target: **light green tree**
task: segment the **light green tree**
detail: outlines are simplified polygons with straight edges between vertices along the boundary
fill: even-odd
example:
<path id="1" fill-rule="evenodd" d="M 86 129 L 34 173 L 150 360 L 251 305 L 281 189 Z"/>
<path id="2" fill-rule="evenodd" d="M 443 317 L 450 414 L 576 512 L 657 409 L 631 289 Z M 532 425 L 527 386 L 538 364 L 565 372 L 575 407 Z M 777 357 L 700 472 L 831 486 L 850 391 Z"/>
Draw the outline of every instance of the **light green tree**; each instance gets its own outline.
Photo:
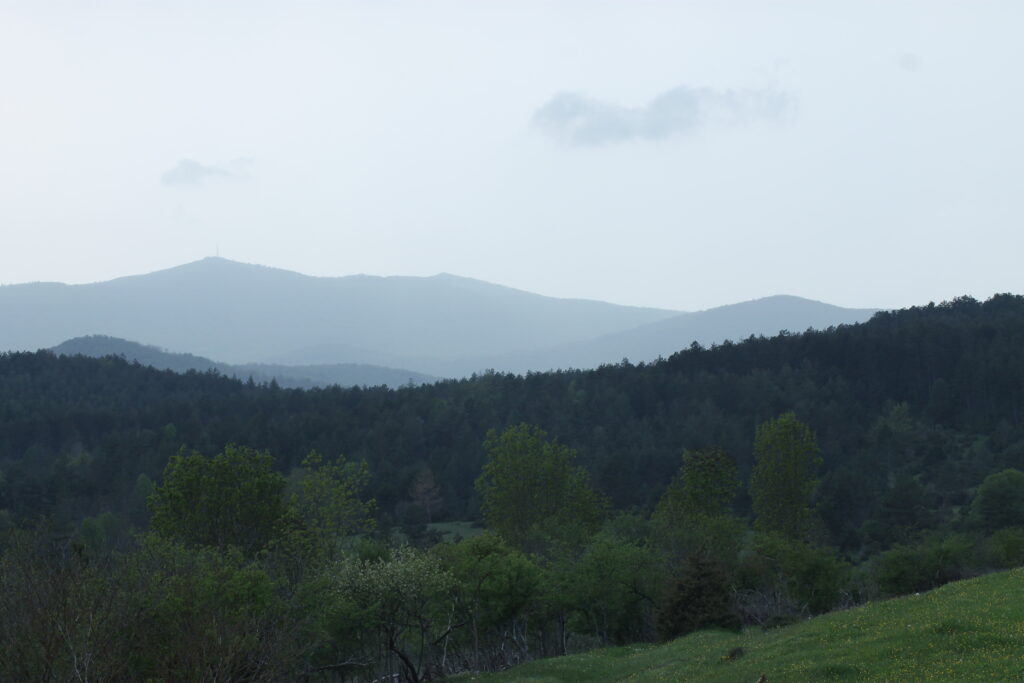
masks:
<path id="1" fill-rule="evenodd" d="M 608 506 L 607 501 L 590 486 L 588 474 L 584 469 L 573 464 L 576 454 L 573 450 L 548 438 L 547 434 L 536 426 L 522 424 L 508 428 L 500 434 L 492 430 L 484 444 L 489 457 L 475 485 L 482 498 L 482 508 L 486 524 L 512 546 L 528 552 L 548 553 L 564 549 L 581 548 L 601 524 Z"/>
<path id="2" fill-rule="evenodd" d="M 469 641 L 475 668 L 479 668 L 484 649 L 501 650 L 509 639 L 515 646 L 526 639 L 527 627 L 523 614 L 540 590 L 542 572 L 536 563 L 519 551 L 511 547 L 493 533 L 489 532 L 457 543 L 441 543 L 430 550 L 454 576 L 457 620 L 467 624 L 469 630 L 465 640 Z"/>
<path id="3" fill-rule="evenodd" d="M 814 435 L 808 426 L 797 419 L 791 411 L 762 424 L 757 428 L 754 447 L 755 463 L 750 477 L 749 491 L 755 516 L 755 524 L 758 530 L 776 532 L 787 538 L 805 540 L 811 530 L 813 517 L 811 499 L 816 485 L 815 472 L 822 462 Z"/>
<path id="4" fill-rule="evenodd" d="M 164 481 L 149 498 L 152 529 L 162 536 L 191 546 L 236 547 L 249 557 L 266 546 L 280 533 L 288 508 L 284 496 L 285 478 L 272 469 L 273 458 L 269 453 L 229 444 L 222 453 L 210 459 L 198 453 L 173 455 L 164 471 Z"/>
<path id="5" fill-rule="evenodd" d="M 682 466 L 659 502 L 659 508 L 672 517 L 680 519 L 701 515 L 714 516 L 728 513 L 739 485 L 736 463 L 719 446 L 696 451 L 684 450 Z"/>
<path id="6" fill-rule="evenodd" d="M 654 609 L 667 587 L 667 577 L 660 556 L 646 544 L 617 537 L 615 533 L 603 530 L 595 536 L 578 559 L 560 564 L 554 571 L 561 574 L 559 589 L 571 614 L 575 616 L 575 628 L 581 631 L 591 631 L 603 644 L 633 642 L 653 637 L 652 622 Z"/>
<path id="7" fill-rule="evenodd" d="M 681 468 L 659 501 L 652 516 L 654 538 L 673 564 L 694 553 L 715 557 L 721 563 L 727 565 L 734 560 L 745 526 L 740 520 L 731 514 L 731 505 L 740 486 L 735 462 L 719 446 L 701 450 L 685 450 Z"/>
<path id="8" fill-rule="evenodd" d="M 366 533 L 373 531 L 375 521 L 372 516 L 375 508 L 375 500 L 362 501 L 360 497 L 370 480 L 369 468 L 365 462 L 347 462 L 343 456 L 338 456 L 333 462 L 327 461 L 316 451 L 312 451 L 303 459 L 301 467 L 292 472 L 291 478 L 292 490 L 289 500 L 308 530 L 331 558 L 340 538 L 353 534 Z"/>
<path id="9" fill-rule="evenodd" d="M 452 592 L 456 582 L 452 574 L 435 555 L 403 546 L 393 551 L 390 557 L 367 561 L 351 557 L 345 558 L 336 567 L 333 590 L 328 597 L 345 607 L 339 611 L 344 617 L 342 628 L 358 627 L 359 632 L 352 634 L 352 642 L 359 643 L 370 662 L 382 652 L 388 653 L 384 670 L 376 673 L 392 675 L 400 671 L 403 681 L 425 681 L 429 669 L 443 670 L 446 638 L 457 626 L 453 621 L 454 611 Z"/>

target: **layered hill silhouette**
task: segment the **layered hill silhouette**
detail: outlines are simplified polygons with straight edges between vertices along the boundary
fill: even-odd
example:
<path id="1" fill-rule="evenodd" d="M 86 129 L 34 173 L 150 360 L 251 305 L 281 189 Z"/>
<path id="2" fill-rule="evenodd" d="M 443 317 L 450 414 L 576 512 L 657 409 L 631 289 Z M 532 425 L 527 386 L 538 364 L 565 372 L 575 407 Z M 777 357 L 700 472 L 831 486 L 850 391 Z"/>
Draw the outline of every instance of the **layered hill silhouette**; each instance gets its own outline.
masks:
<path id="1" fill-rule="evenodd" d="M 823 329 L 844 324 L 855 324 L 869 319 L 877 309 L 849 309 L 794 296 L 778 295 L 691 313 L 685 313 L 634 328 L 588 340 L 532 352 L 476 359 L 477 365 L 517 372 L 550 370 L 560 368 L 588 369 L 625 359 L 635 362 L 649 362 L 672 354 L 694 343 L 707 347 L 727 340 L 738 341 L 751 336 L 772 336 L 785 331 L 796 333 L 812 329 Z"/>
<path id="2" fill-rule="evenodd" d="M 554 298 L 448 274 L 425 277 L 317 277 L 218 258 L 209 258 L 158 272 L 84 285 L 35 283 L 0 287 L 0 351 L 50 348 L 74 338 L 99 334 L 230 364 L 268 364 L 283 366 L 372 365 L 435 376 L 456 377 L 488 369 L 519 372 L 557 368 L 586 368 L 622 360 L 649 361 L 697 343 L 708 344 L 788 330 L 799 331 L 867 320 L 874 310 L 841 308 L 796 297 L 774 297 L 693 313 L 616 305 L 597 301 Z"/>
<path id="3" fill-rule="evenodd" d="M 387 386 L 393 388 L 435 382 L 438 378 L 411 371 L 363 364 L 337 364 L 286 366 L 269 364 L 231 364 L 218 362 L 188 353 L 172 353 L 156 347 L 102 335 L 94 335 L 68 340 L 50 350 L 59 355 L 98 357 L 117 356 L 152 367 L 182 373 L 191 371 L 214 372 L 243 380 L 251 379 L 258 384 L 266 384 L 273 381 L 285 388 L 310 388 L 336 385 L 342 387 L 365 386 Z"/>

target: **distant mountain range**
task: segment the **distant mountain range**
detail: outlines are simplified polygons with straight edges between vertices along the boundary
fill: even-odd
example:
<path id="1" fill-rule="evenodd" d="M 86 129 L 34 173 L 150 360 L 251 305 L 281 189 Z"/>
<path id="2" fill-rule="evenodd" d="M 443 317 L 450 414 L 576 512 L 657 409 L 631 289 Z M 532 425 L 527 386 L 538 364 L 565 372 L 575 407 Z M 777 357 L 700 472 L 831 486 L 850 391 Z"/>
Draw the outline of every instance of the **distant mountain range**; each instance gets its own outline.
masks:
<path id="1" fill-rule="evenodd" d="M 244 381 L 250 379 L 259 384 L 275 381 L 284 388 L 307 388 L 337 385 L 342 387 L 363 386 L 388 386 L 394 388 L 411 384 L 416 385 L 438 381 L 439 378 L 411 371 L 361 364 L 335 364 L 296 366 L 287 366 L 268 364 L 227 364 L 186 353 L 171 353 L 156 347 L 102 335 L 95 335 L 68 340 L 52 348 L 57 355 L 79 355 L 93 357 L 117 356 L 159 369 L 170 370 L 181 373 L 192 371 L 205 372 L 214 371 L 226 376 L 235 377 Z"/>
<path id="2" fill-rule="evenodd" d="M 570 367 L 584 369 L 627 359 L 633 362 L 646 362 L 668 356 L 694 343 L 708 346 L 728 340 L 737 341 L 752 336 L 773 336 L 783 331 L 798 333 L 810 329 L 826 329 L 833 326 L 863 322 L 871 317 L 878 309 L 848 309 L 794 296 L 778 295 L 691 313 L 684 313 L 662 320 L 588 340 L 531 352 L 478 359 L 476 365 L 496 367 L 515 372 L 536 371 Z"/>
<path id="3" fill-rule="evenodd" d="M 654 360 L 697 342 L 705 345 L 757 335 L 773 335 L 786 328 L 793 332 L 867 320 L 874 309 L 846 309 L 797 297 L 777 296 L 693 313 L 616 305 L 597 301 L 553 298 L 444 273 L 433 277 L 313 277 L 273 268 L 210 258 L 162 271 L 85 285 L 38 283 L 0 286 L 0 350 L 31 350 L 54 347 L 68 340 L 97 335 L 138 342 L 143 348 L 121 354 L 155 366 L 133 354 L 188 353 L 183 358 L 160 357 L 160 363 L 188 364 L 187 358 L 237 376 L 305 378 L 316 384 L 323 377 L 354 377 L 355 366 L 377 366 L 374 371 L 397 368 L 398 383 L 429 381 L 430 376 L 457 377 L 488 369 L 519 372 L 569 367 L 587 368 L 628 358 L 634 362 Z M 394 384 L 392 379 L 367 382 Z M 95 338 L 85 346 L 102 345 Z"/>

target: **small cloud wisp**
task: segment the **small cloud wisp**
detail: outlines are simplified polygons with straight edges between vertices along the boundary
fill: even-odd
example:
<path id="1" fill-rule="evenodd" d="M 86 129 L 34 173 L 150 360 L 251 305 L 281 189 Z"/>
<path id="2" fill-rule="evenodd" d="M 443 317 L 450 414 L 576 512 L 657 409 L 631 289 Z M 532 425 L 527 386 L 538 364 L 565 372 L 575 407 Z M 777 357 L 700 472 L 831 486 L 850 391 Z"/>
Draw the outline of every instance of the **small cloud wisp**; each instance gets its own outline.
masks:
<path id="1" fill-rule="evenodd" d="M 790 107 L 790 99 L 784 93 L 768 90 L 723 90 L 679 86 L 661 94 L 643 107 L 631 108 L 586 97 L 577 93 L 560 92 L 536 111 L 532 123 L 556 140 L 576 146 L 595 146 L 638 139 L 653 141 L 663 140 L 677 134 L 691 132 L 705 125 L 722 123 L 737 124 L 759 119 L 779 118 Z"/>
<path id="2" fill-rule="evenodd" d="M 221 165 L 204 164 L 188 158 L 179 160 L 178 164 L 164 172 L 161 176 L 161 184 L 173 187 L 186 187 L 195 188 L 203 186 L 208 180 L 215 178 L 233 178 L 237 179 L 248 177 L 244 169 L 253 163 L 251 159 L 236 159 Z"/>

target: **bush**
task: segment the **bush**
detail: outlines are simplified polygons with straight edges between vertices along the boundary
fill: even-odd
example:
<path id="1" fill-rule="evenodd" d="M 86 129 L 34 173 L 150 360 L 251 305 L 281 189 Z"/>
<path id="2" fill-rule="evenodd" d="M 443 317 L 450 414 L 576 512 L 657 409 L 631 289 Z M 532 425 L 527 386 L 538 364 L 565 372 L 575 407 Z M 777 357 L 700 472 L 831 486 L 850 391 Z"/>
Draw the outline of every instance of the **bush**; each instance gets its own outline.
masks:
<path id="1" fill-rule="evenodd" d="M 931 539 L 913 546 L 898 546 L 881 554 L 873 562 L 873 576 L 882 595 L 895 596 L 932 589 L 949 582 L 969 577 L 969 566 L 973 553 L 974 542 L 968 537 L 960 534 L 941 539 Z"/>
<path id="2" fill-rule="evenodd" d="M 731 592 L 727 573 L 721 566 L 698 555 L 689 556 L 680 576 L 671 590 L 657 617 L 658 633 L 663 640 L 669 640 L 698 630 L 715 627 L 738 631 L 743 627 L 740 619 L 731 606 Z"/>
<path id="3" fill-rule="evenodd" d="M 742 590 L 743 614 L 752 622 L 767 626 L 791 622 L 795 617 L 826 612 L 839 604 L 849 581 L 849 565 L 836 556 L 834 549 L 812 545 L 802 541 L 787 538 L 777 533 L 763 533 L 757 535 L 751 550 L 745 553 L 739 566 L 738 584 Z"/>
<path id="4" fill-rule="evenodd" d="M 1024 527 L 1012 527 L 999 530 L 983 542 L 980 555 L 986 566 L 1002 569 L 1008 569 L 1024 565 Z"/>
<path id="5" fill-rule="evenodd" d="M 580 557 L 568 563 L 564 594 L 569 606 L 580 618 L 575 630 L 593 632 L 600 643 L 624 643 L 653 638 L 652 613 L 653 598 L 664 593 L 666 585 L 663 565 L 658 555 L 646 546 L 616 538 L 611 533 L 601 532 Z"/>

